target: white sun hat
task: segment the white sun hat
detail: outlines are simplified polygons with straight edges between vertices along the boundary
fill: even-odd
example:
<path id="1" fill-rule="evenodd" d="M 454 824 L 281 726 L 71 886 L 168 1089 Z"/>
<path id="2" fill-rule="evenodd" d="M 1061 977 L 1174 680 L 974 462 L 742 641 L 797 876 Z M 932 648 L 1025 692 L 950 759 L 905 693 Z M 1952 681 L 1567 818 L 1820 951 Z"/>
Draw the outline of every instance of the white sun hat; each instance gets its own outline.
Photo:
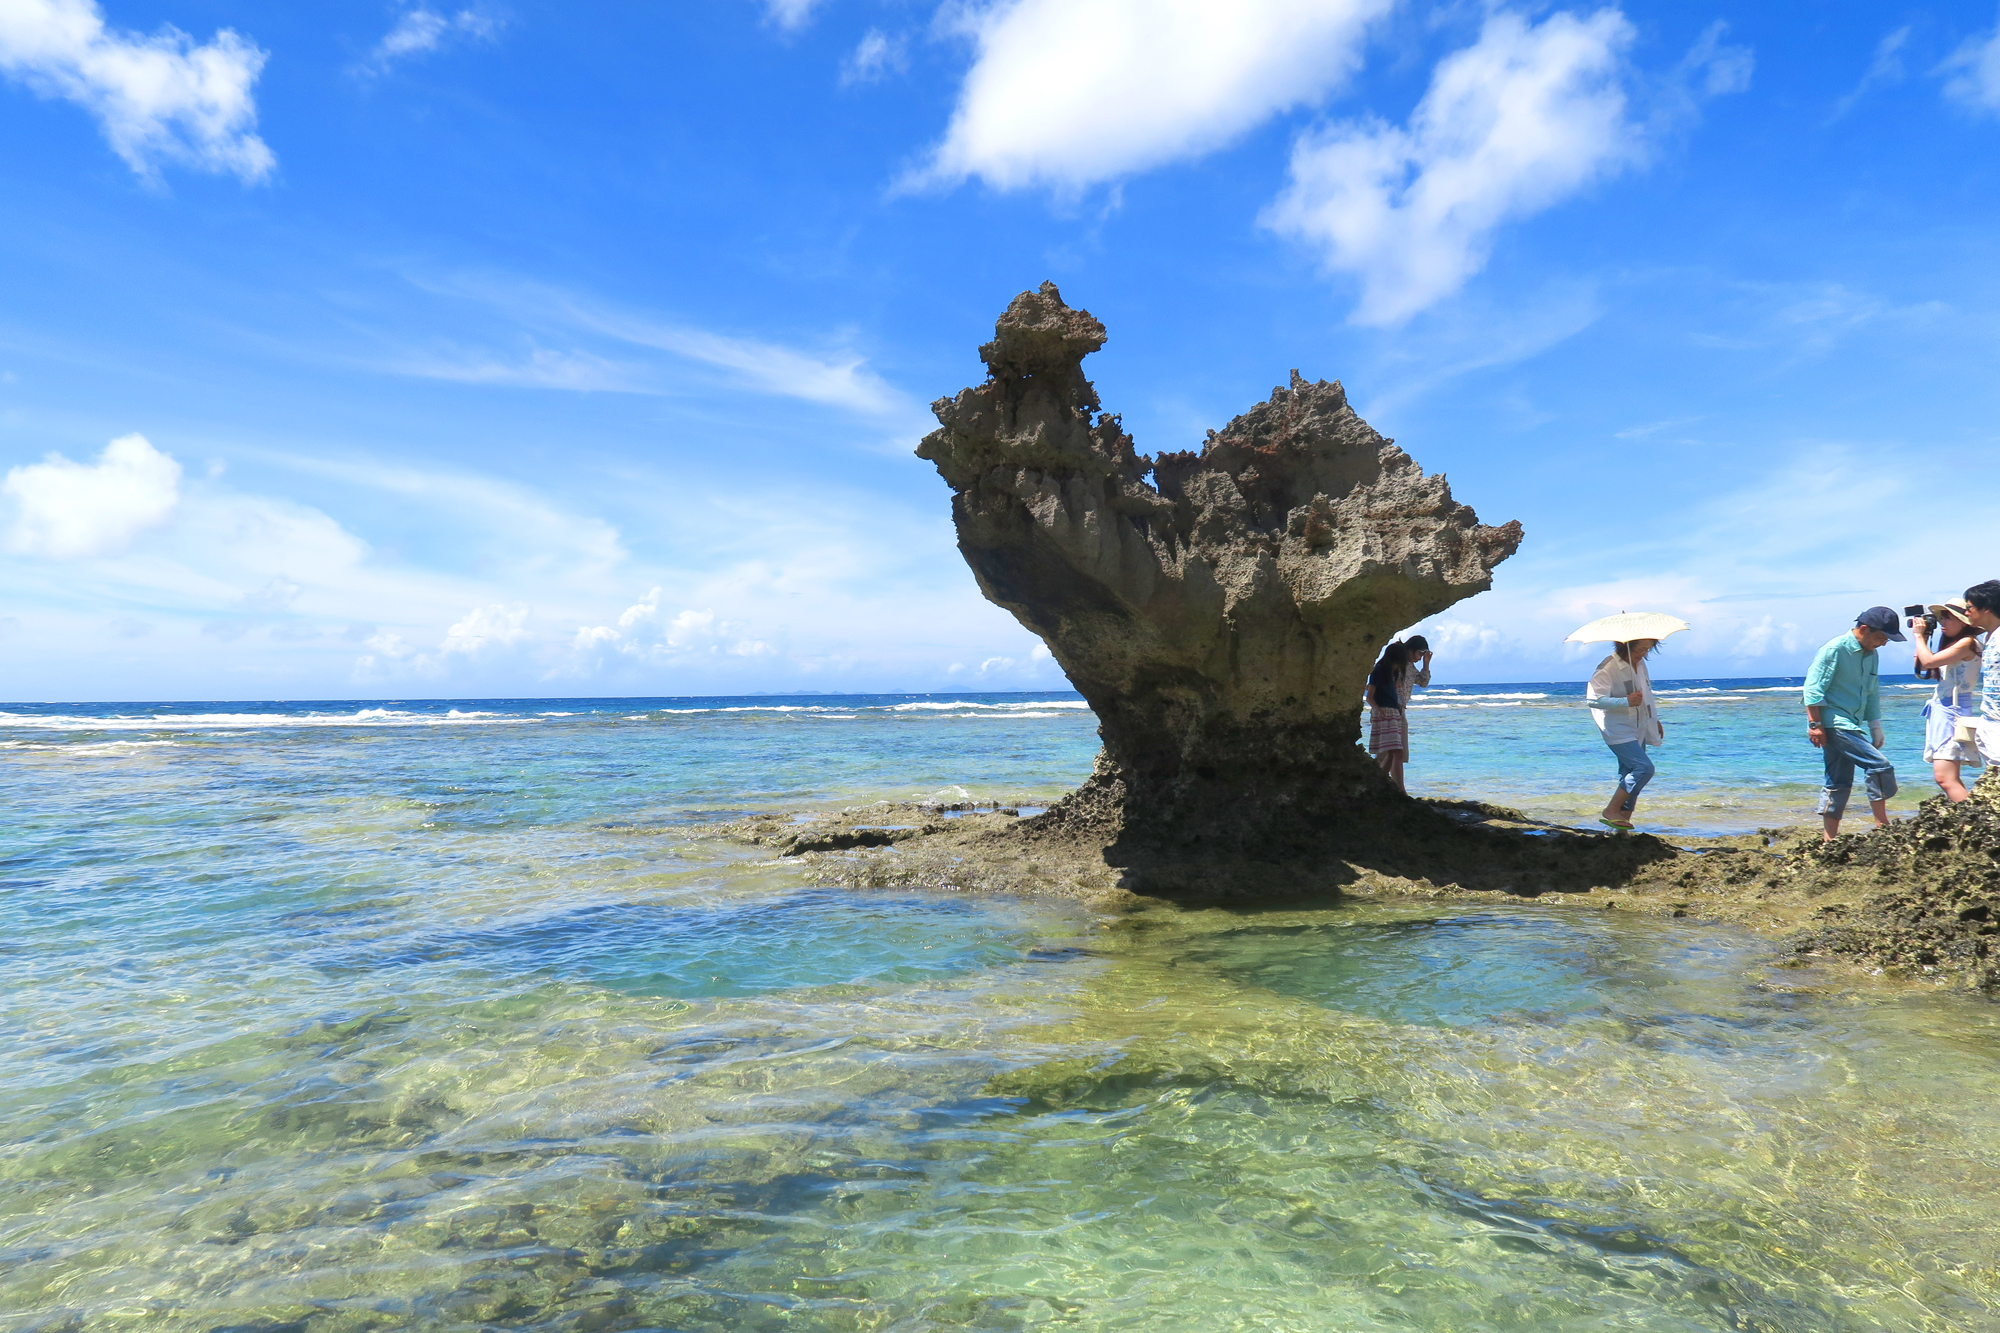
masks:
<path id="1" fill-rule="evenodd" d="M 1654 612 L 1621 612 L 1591 621 L 1571 633 L 1565 641 L 1582 643 L 1603 642 L 1629 642 L 1641 639 L 1661 640 L 1669 635 L 1691 629 L 1687 622 L 1670 615 Z"/>

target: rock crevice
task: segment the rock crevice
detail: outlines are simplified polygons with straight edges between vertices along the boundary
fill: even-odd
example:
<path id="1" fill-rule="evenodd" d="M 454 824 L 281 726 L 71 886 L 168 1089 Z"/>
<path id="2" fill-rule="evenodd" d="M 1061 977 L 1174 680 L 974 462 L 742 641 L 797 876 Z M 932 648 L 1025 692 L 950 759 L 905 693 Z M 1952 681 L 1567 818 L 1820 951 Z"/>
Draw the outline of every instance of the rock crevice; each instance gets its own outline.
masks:
<path id="1" fill-rule="evenodd" d="M 1080 363 L 1105 343 L 1105 327 L 1046 283 L 1010 303 L 981 353 L 990 378 L 933 405 L 941 425 L 917 449 L 950 484 L 959 545 L 983 593 L 1039 636 L 1099 717 L 1103 748 L 1093 778 L 1042 820 L 1130 847 L 1278 859 L 1343 842 L 1407 803 L 1384 782 L 1357 743 L 1365 675 L 1392 634 L 1489 586 L 1493 569 L 1519 546 L 1520 525 L 1490 526 L 1353 411 L 1339 382 L 1292 380 L 1191 451 L 1141 456 L 1116 415 L 1105 412 Z"/>

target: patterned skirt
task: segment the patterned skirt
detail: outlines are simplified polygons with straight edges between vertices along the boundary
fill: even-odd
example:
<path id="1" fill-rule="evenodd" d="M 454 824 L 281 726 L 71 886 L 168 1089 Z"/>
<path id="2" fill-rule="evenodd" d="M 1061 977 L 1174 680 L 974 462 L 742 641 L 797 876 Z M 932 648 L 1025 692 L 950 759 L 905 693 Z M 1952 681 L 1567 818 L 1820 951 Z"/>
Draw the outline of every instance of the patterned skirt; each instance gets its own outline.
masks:
<path id="1" fill-rule="evenodd" d="M 1406 715 L 1403 709 L 1371 705 L 1371 715 L 1369 748 L 1371 752 L 1379 754 L 1387 751 L 1398 750 L 1408 753 L 1408 744 Z"/>

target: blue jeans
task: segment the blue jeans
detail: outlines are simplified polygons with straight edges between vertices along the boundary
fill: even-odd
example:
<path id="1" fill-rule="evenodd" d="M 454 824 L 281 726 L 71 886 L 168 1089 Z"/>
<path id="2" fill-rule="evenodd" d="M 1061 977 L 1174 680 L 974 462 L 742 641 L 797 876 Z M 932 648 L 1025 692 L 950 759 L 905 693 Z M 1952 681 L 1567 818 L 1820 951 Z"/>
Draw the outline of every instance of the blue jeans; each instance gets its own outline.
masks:
<path id="1" fill-rule="evenodd" d="M 1822 752 L 1826 782 L 1816 813 L 1838 817 L 1843 815 L 1850 796 L 1857 766 L 1864 772 L 1866 791 L 1871 802 L 1890 799 L 1898 793 L 1898 786 L 1892 763 L 1861 731 L 1826 726 L 1823 731 Z"/>
<path id="2" fill-rule="evenodd" d="M 1640 793 L 1655 774 L 1655 765 L 1646 752 L 1646 748 L 1642 741 L 1634 740 L 1620 743 L 1607 743 L 1619 763 L 1619 785 L 1625 794 L 1622 804 L 1623 809 L 1628 812 L 1632 810 Z"/>

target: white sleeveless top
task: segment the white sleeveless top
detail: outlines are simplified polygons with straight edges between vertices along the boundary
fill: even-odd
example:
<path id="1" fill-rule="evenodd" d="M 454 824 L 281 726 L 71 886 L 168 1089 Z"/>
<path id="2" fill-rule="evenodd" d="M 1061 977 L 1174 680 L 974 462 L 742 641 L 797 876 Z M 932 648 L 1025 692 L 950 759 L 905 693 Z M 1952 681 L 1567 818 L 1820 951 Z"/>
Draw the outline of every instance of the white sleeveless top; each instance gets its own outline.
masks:
<path id="1" fill-rule="evenodd" d="M 1981 700 L 1981 657 L 1976 656 L 1942 666 L 1940 679 L 1935 683 L 1934 698 L 1939 704 L 1958 714 L 1971 714 L 1979 711 Z"/>

